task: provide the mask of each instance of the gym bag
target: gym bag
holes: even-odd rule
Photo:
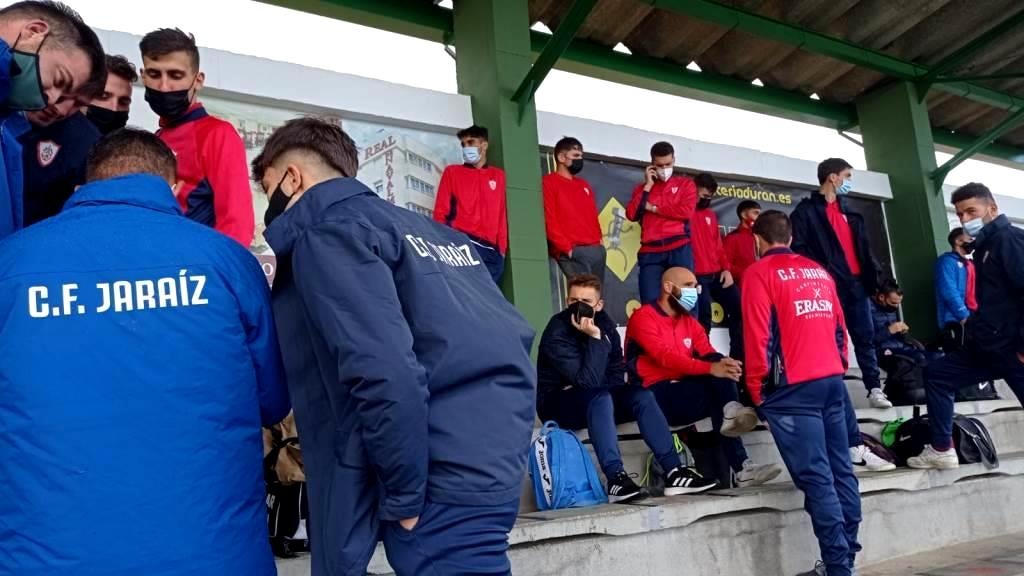
[[[953,438],[960,464],[981,463],[988,469],[998,468],[999,464],[997,452],[989,433],[983,424],[976,418],[955,414],[953,421]]]

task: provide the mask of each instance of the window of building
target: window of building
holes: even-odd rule
[[[414,191],[432,196],[435,196],[435,186],[432,185],[424,181],[412,176],[407,176],[407,187]]]
[[[422,215],[428,217],[432,217],[432,210],[411,202],[406,202],[406,208],[414,212]]]
[[[433,163],[421,156],[410,151],[407,151],[407,159],[409,163],[429,173],[433,173]]]
[[[379,180],[374,183],[373,187],[376,194],[379,196],[383,195],[384,191],[384,185],[383,180]]]

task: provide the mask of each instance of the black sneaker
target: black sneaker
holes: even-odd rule
[[[609,480],[608,487],[608,498],[610,503],[620,503],[641,497],[647,497],[643,491],[624,470],[613,478]]]
[[[666,477],[664,495],[671,496],[701,493],[716,487],[718,483],[716,480],[710,480],[706,479],[693,469],[681,466],[669,472]]]

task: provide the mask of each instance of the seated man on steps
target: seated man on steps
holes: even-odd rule
[[[683,466],[675,449],[671,431],[652,393],[643,387],[626,384],[622,350],[616,324],[603,310],[600,279],[593,275],[579,275],[570,279],[566,309],[551,319],[541,338],[538,361],[538,414],[542,420],[553,420],[566,429],[587,428],[599,462],[608,481],[609,502],[622,502],[642,496],[643,492],[625,471],[620,454],[616,429],[616,411],[620,416],[619,423],[636,419],[641,433],[663,470],[669,471],[665,483],[667,496],[699,492],[714,487],[715,483],[703,479]],[[630,409],[625,416],[616,407]]]
[[[687,268],[675,267],[667,270],[662,277],[660,297],[653,303],[645,305],[633,313],[628,325],[626,339],[626,359],[631,373],[645,389],[651,390],[671,425],[686,425],[710,417],[716,430],[720,432],[724,449],[738,486],[756,486],[770,481],[782,472],[777,465],[757,465],[749,459],[739,436],[753,429],[760,421],[755,411],[738,403],[737,383],[742,375],[742,363],[716,352],[702,326],[692,314],[699,294],[697,277]]]

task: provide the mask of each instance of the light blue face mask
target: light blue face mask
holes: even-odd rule
[[[680,295],[675,298],[681,307],[688,312],[693,310],[697,303],[699,295],[698,289],[695,287],[680,287]]]
[[[479,148],[474,146],[471,146],[462,148],[462,151],[464,162],[468,164],[474,164],[478,163],[480,159],[480,155]]]
[[[845,195],[849,194],[852,190],[853,186],[851,180],[845,179],[840,186],[836,188],[837,195]]]
[[[977,238],[985,225],[983,219],[979,217],[963,223],[964,232],[973,238]]]

